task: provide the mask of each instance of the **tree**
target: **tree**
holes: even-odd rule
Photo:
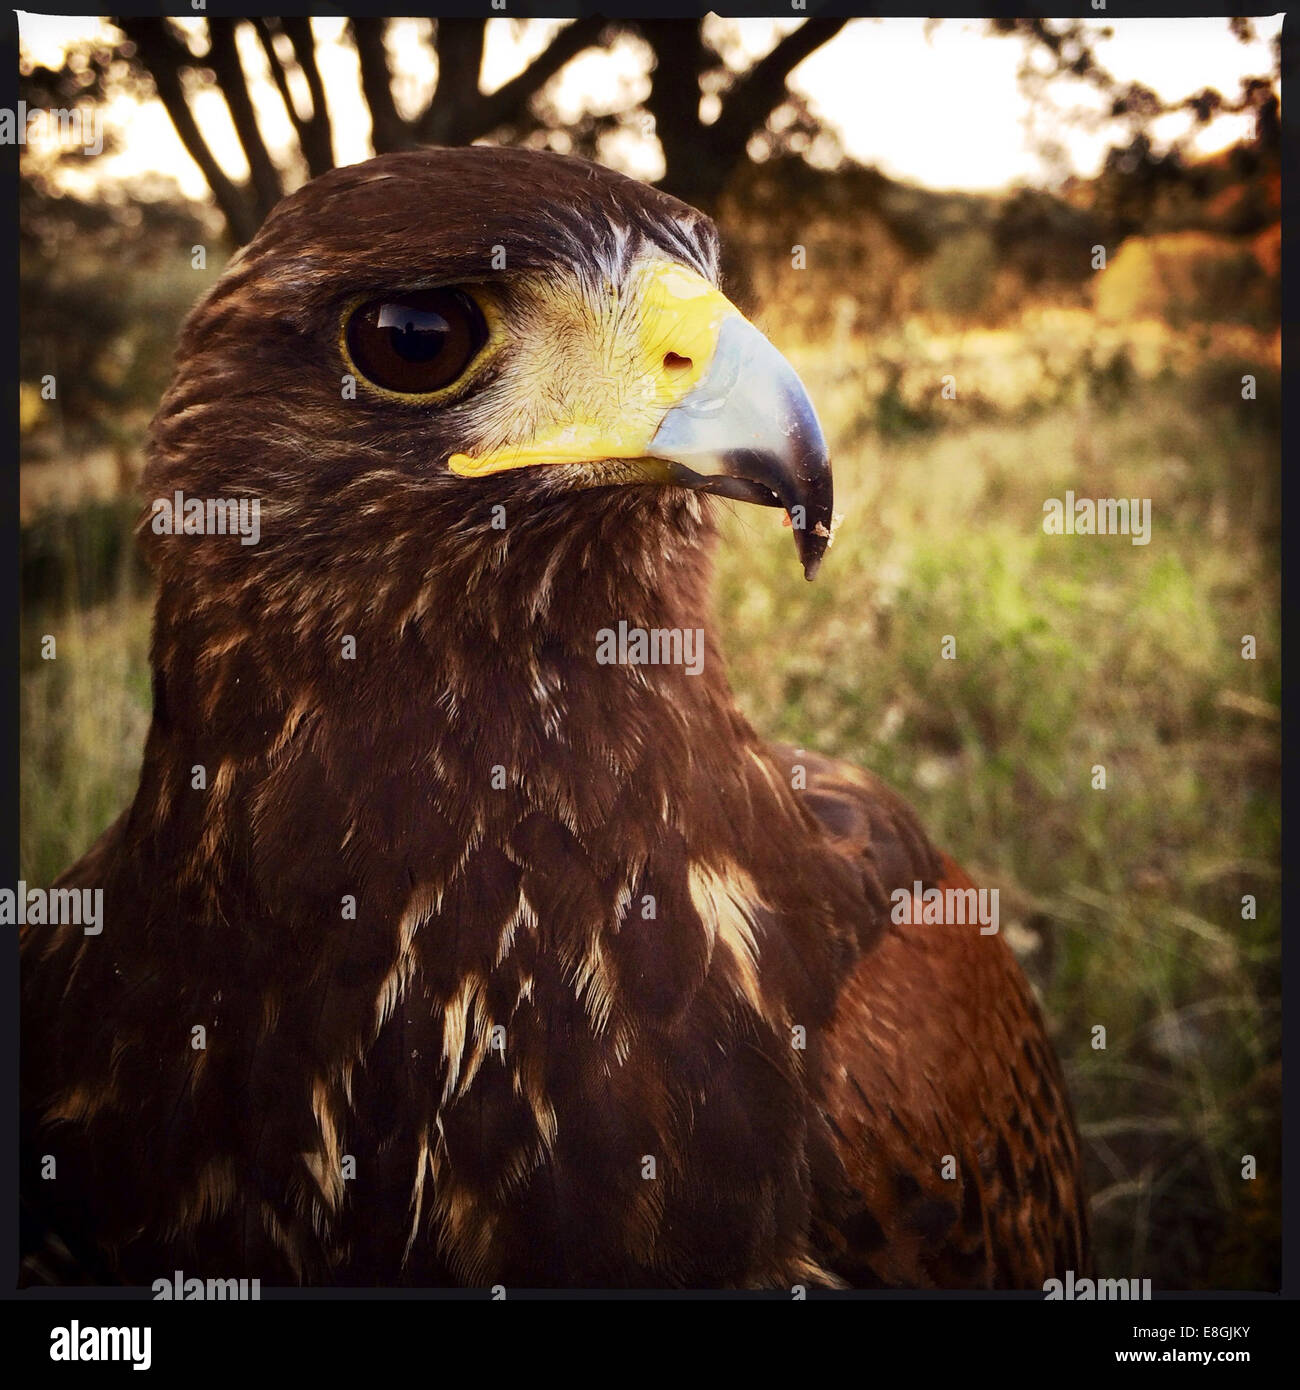
[[[1172,152],[1180,154],[1194,132],[1221,114],[1254,112],[1257,143],[1274,149],[1280,134],[1279,104],[1275,89],[1280,72],[1280,37],[1274,44],[1272,73],[1242,77],[1238,94],[1233,98],[1208,87],[1171,102],[1163,100],[1154,90],[1137,81],[1123,82],[1114,76],[1098,56],[1098,40],[1112,35],[1109,27],[1098,27],[1083,20],[1001,19],[989,21],[993,34],[1019,36],[1026,42],[1019,76],[1022,89],[1035,105],[1046,104],[1062,78],[1075,78],[1107,98],[1101,113],[1075,108],[1067,119],[1086,128],[1101,121],[1120,121],[1126,126],[1130,143],[1144,136],[1155,118],[1181,112],[1191,117],[1181,134],[1172,141]],[[1235,17],[1226,21],[1230,34],[1243,44],[1253,41],[1256,35],[1250,18]],[[1057,153],[1049,147],[1040,147],[1045,155]]]
[[[372,118],[372,148],[378,154],[425,144],[466,144],[480,139],[547,144],[561,134],[541,95],[546,84],[580,53],[609,44],[622,32],[637,35],[649,48],[649,92],[640,111],[592,116],[563,131],[562,147],[592,154],[606,130],[649,115],[666,163],[661,187],[700,206],[713,207],[746,154],[749,141],[788,96],[786,82],[794,67],[843,28],[847,20],[808,20],[780,39],[773,49],[744,73],[732,73],[711,41],[706,23],[683,20],[610,21],[597,16],[566,23],[523,71],[492,93],[480,83],[487,21],[443,18],[432,22],[428,39],[437,60],[439,79],[424,108],[411,118],[399,113],[386,43],[387,19],[353,17],[346,30],[358,60],[360,94]],[[238,43],[241,28],[254,31],[296,136],[293,162],[312,177],[334,164],[331,123],[312,24],[307,18],[209,19],[201,26],[206,45],[166,18],[115,18],[127,42],[122,50],[137,76],[148,76],[185,147],[206,179],[234,242],[248,241],[295,174],[275,162],[260,129]],[[207,86],[220,91],[251,172],[240,185],[221,168],[194,115],[194,94]],[[707,121],[701,117],[701,97],[712,96],[717,117]],[[294,88],[307,93],[310,110],[301,111]]]

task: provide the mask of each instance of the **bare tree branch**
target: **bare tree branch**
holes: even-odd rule
[[[278,18],[258,17],[252,21],[258,36],[274,82],[291,120],[298,130],[304,123],[293,102],[284,67],[275,49],[273,39],[275,34],[281,32]]]
[[[419,143],[462,144],[493,134],[515,141],[546,127],[546,114],[534,108],[535,95],[581,51],[606,43],[615,31],[641,33],[655,57],[647,108],[653,117],[667,164],[663,187],[689,201],[711,207],[745,154],[747,141],[786,96],[788,75],[804,58],[836,35],[848,21],[807,20],[721,94],[721,114],[711,126],[700,123],[699,106],[706,75],[719,69],[722,61],[695,20],[612,21],[596,14],[565,24],[527,68],[492,94],[480,88],[486,20],[438,20],[433,39],[439,70],[437,87],[419,118],[405,121],[397,110],[385,38],[388,20],[351,16],[348,31],[358,57],[361,91],[372,121],[372,144],[376,154],[406,149]],[[332,127],[314,36],[309,19],[209,20],[210,50],[204,59],[194,59],[175,28],[161,20],[122,20],[119,26],[133,38],[184,143],[205,175],[236,239],[246,240],[281,194],[281,180],[258,127],[246,75],[239,60],[235,25],[252,22],[311,175],[316,177],[334,165]],[[202,65],[212,66],[250,165],[251,190],[241,190],[221,172],[185,103],[181,72]],[[594,117],[578,123],[582,146],[595,156],[601,132],[612,127],[607,118]],[[310,116],[295,105],[291,83],[295,62],[312,98]],[[613,125],[643,123],[644,112],[615,117]],[[275,48],[281,34],[287,37],[294,53]]]
[[[721,115],[711,128],[712,142],[719,158],[731,168],[743,157],[748,140],[786,96],[788,77],[795,67],[844,28],[848,19],[825,20],[809,19],[781,40],[773,50],[746,72],[724,96]]]
[[[312,113],[304,128],[299,130],[299,138],[310,173],[314,177],[332,168],[334,164],[331,123],[325,90],[317,60],[315,43],[309,18],[285,16],[280,21],[292,45],[295,58],[305,78],[312,104]]]
[[[363,95],[372,120],[372,146],[376,155],[410,147],[415,142],[413,133],[398,113],[393,99],[391,77],[384,40],[387,19],[354,16],[349,19],[350,34],[358,55]]]
[[[432,43],[438,60],[437,86],[428,106],[417,122],[418,137],[422,142],[447,145],[466,143],[473,137],[463,133],[474,125],[474,116],[482,101],[479,82],[485,39],[485,20],[437,19]]]
[[[702,127],[698,118],[701,74],[718,63],[718,55],[704,43],[700,25],[693,20],[641,20],[636,26],[654,54],[650,93],[645,104],[655,121],[655,131],[663,151],[666,167],[665,187],[690,201],[697,199],[715,164],[712,127]]]
[[[241,244],[251,239],[260,222],[251,201],[222,170],[200,132],[186,100],[180,75],[182,67],[194,65],[196,61],[165,19],[116,17],[112,21],[134,44],[140,61],[151,77],[156,91],[184,147],[199,168],[212,192],[234,240]]]
[[[279,19],[270,17],[259,17],[252,21],[277,90],[298,138],[300,150],[303,148],[307,122],[297,111],[288,82],[286,70],[274,46],[274,36],[281,32]]]
[[[208,21],[210,47],[206,61],[211,65],[229,110],[235,130],[248,161],[259,223],[284,194],[279,173],[271,159],[257,122],[245,74],[239,59],[235,35],[238,21],[213,18]]]
[[[721,62],[706,42],[696,21],[654,20],[634,23],[655,54],[651,93],[647,101],[668,166],[661,186],[685,200],[706,206],[715,201],[730,174],[744,158],[748,140],[787,95],[786,80],[794,67],[843,28],[847,20],[808,20],[780,41],[770,53],[737,79],[722,97],[722,111],[713,125],[703,126],[699,119],[700,81],[704,73]]]
[[[577,19],[560,30],[550,44],[526,69],[493,93],[483,97],[465,138],[471,140],[484,136],[502,124],[519,121],[532,97],[575,56],[600,42],[608,23],[602,16]]]

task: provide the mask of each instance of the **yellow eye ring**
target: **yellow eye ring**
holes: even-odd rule
[[[462,396],[504,344],[503,320],[497,303],[482,287],[433,286],[352,298],[343,312],[339,335],[339,351],[350,374],[375,393],[408,404],[437,404]]]

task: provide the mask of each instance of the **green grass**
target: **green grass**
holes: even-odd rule
[[[21,678],[20,863],[25,880],[45,885],[76,860],[129,803],[134,794],[151,710],[148,652],[152,600],[127,597],[117,603],[80,610],[70,607],[24,617]],[[55,638],[55,659],[42,659],[42,638]]]
[[[946,406],[887,410],[861,368],[834,351],[810,348],[796,356],[833,440],[841,528],[816,584],[805,585],[776,514],[740,507],[728,516],[718,564],[718,611],[734,688],[745,711],[763,732],[871,766],[909,796],[933,835],[983,883],[1000,888],[1004,929],[1040,991],[1070,1082],[1084,1139],[1099,1274],[1151,1278],[1156,1288],[1276,1287],[1279,1276],[1279,592],[1276,545],[1278,450],[1272,407],[1234,402],[1231,371],[1121,382],[1089,377],[1015,411]],[[51,605],[25,616],[22,681],[22,867],[29,881],[45,883],[75,859],[131,799],[148,715],[148,602],[124,586],[111,604],[81,609]],[[1042,502],[1073,488],[1077,494],[1151,497],[1153,541],[1044,536]],[[58,659],[40,660],[40,636],[57,635]],[[1259,659],[1241,659],[1242,634],[1256,634]],[[1241,895],[1257,897],[1258,920],[1241,920]],[[1242,1155],[1255,1155],[1260,1176],[1242,1180]],[[944,635],[957,638],[957,660],[940,659]],[[1091,789],[1093,765],[1106,766],[1107,790]],[[1104,1051],[1091,1045],[1098,1024],[1107,1030]]]
[[[1278,470],[1277,439],[1230,402],[1189,409],[1179,390],[1143,385],[1115,411],[1081,404],[968,427],[956,413],[944,431],[878,433],[853,412],[829,420],[842,522],[815,586],[803,583],[788,532],[765,514],[738,509],[729,517],[719,560],[720,615],[733,685],[746,714],[764,732],[872,767],[906,793],[935,837],[983,883],[1000,888],[1005,928],[1038,986],[1069,1078],[1085,1145],[1099,1273],[1152,1278],[1156,1287],[1276,1287],[1279,1279],[1279,590],[1268,508]],[[1151,497],[1152,542],[1044,535],[1041,504],[1070,488],[1080,495]],[[1256,635],[1258,659],[1242,660],[1241,636]],[[1256,896],[1258,919],[1242,921],[1242,895]],[[1092,790],[1093,765],[1106,767],[1107,790]],[[957,638],[957,659],[940,659],[945,635]],[[1245,1154],[1255,1155],[1259,1176],[1242,1179]],[[1093,1048],[1095,1026],[1105,1026],[1105,1050]],[[816,366],[801,364],[816,396]]]

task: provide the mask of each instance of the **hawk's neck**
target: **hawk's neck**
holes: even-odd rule
[[[512,563],[419,572],[411,556],[390,576],[296,575],[296,585],[214,598],[164,582],[155,631],[155,712],[138,791],[104,912],[133,925],[86,959],[110,998],[124,991],[147,1024],[126,1049],[155,1056],[158,1013],[209,1029],[202,1067],[182,1045],[167,1054],[196,1116],[224,1141],[230,1194],[282,1185],[260,1226],[296,1278],[346,1257],[359,1278],[403,1260],[412,1278],[478,1280],[491,1271],[534,1283],[580,1271],[597,1283],[643,1277],[671,1191],[672,1220],[684,1229],[717,1217],[718,1192],[733,1194],[735,1227],[712,1274],[740,1281],[786,1278],[802,1261],[806,1219],[798,1195],[760,1267],[745,1265],[755,1214],[768,1211],[779,1176],[803,1170],[806,1116],[802,1077],[833,999],[865,916],[861,871],[827,845],[733,704],[708,627],[706,575],[699,557],[627,544],[610,564],[575,551],[566,570],[518,537]],[[202,1200],[158,1220],[201,1236]],[[717,1176],[698,1190],[672,1186],[695,1161]],[[179,1001],[158,961],[183,960],[185,995]],[[598,1223],[583,1194],[588,1180],[604,1194]],[[231,1123],[234,1096],[249,1114]]]
[[[588,935],[618,930],[633,900],[655,897],[644,877],[668,874],[674,893],[721,874],[757,900],[771,864],[753,848],[775,831],[795,844],[811,835],[810,824],[734,705],[710,625],[703,522],[690,496],[679,512],[596,509],[556,535],[526,527],[454,547],[427,536],[359,573],[324,564],[276,575],[272,549],[254,595],[242,590],[217,603],[191,583],[163,584],[155,631],[155,713],[130,833],[150,872],[171,881],[201,935],[230,926],[232,902],[256,937],[310,943],[347,930],[351,911],[396,952],[403,933],[440,915],[458,923],[440,947],[445,958],[479,961],[502,946],[496,904],[529,918],[552,890],[564,920]]]

